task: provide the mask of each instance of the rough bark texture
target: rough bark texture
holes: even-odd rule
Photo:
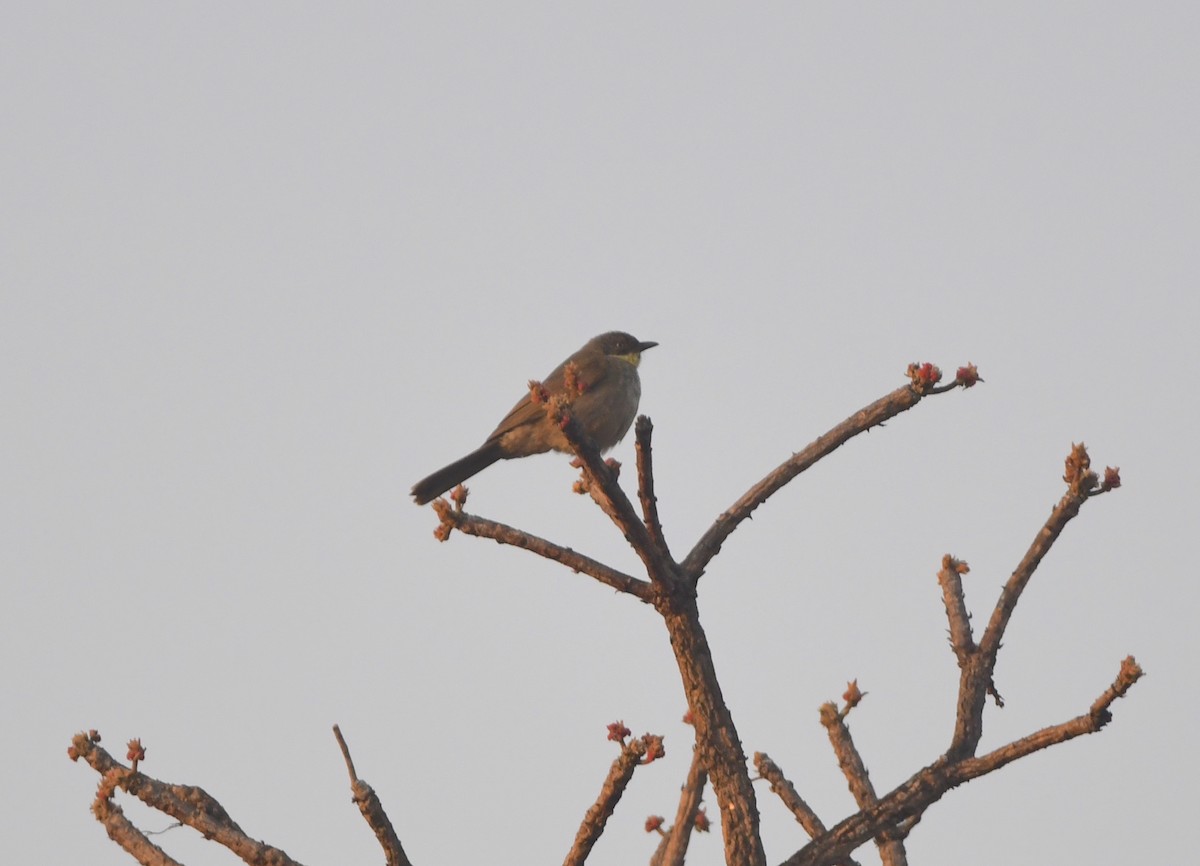
[[[722,695],[706,636],[700,624],[694,592],[685,586],[672,593],[665,593],[656,598],[655,605],[663,617],[680,672],[696,732],[696,745],[702,764],[707,769],[720,808],[727,863],[749,866],[765,866],[765,856],[759,833],[759,815],[754,791],[749,778],[746,758],[729,710]]]
[[[673,560],[659,518],[652,472],[649,420],[637,420],[640,517],[618,484],[618,465],[605,461],[572,421],[569,405],[546,406],[576,452],[583,475],[576,488],[590,495],[632,546],[645,568],[645,578],[625,574],[561,545],[465,512],[465,489],[433,504],[441,521],[435,535],[445,541],[454,530],[519,547],[563,564],[655,608],[662,617],[679,670],[695,732],[695,750],[674,826],[655,853],[664,866],[680,866],[707,776],[719,807],[727,863],[731,866],[765,866],[756,798],[742,744],[723,693],[698,610],[698,580],[730,534],[777,490],[850,439],[917,405],[924,397],[980,381],[973,366],[961,368],[953,384],[937,387],[941,374],[935,366],[914,364],[907,369],[911,383],[871,403],[782,463],[720,515],[681,562]],[[786,866],[855,865],[850,853],[873,839],[886,866],[906,866],[905,839],[933,803],[957,786],[1039,750],[1103,728],[1111,719],[1110,708],[1143,674],[1132,655],[1123,661],[1115,681],[1080,716],[1042,729],[978,757],[988,695],[1002,705],[993,676],[1004,633],[1026,586],[1055,541],[1088,499],[1121,486],[1118,470],[1107,469],[1102,480],[1092,471],[1085,447],[1076,445],[1066,460],[1067,489],[1004,586],[978,643],[967,612],[962,577],[970,568],[947,553],[937,574],[960,678],[954,730],[945,752],[888,793],[877,793],[846,721],[865,696],[855,680],[845,694],[845,707],[827,703],[820,712],[835,755],[859,810],[828,828],[765,754],[755,754],[755,765],[810,835],[812,840],[785,860]],[[247,837],[217,801],[198,788],[166,784],[138,772],[146,751],[137,740],[130,742],[131,767],[120,765],[100,746],[98,733],[77,734],[68,753],[74,759],[84,758],[102,778],[92,810],[111,836],[142,864],[175,863],[130,823],[113,800],[117,790],[129,793],[225,846],[252,866],[287,866],[294,863],[283,851]],[[621,722],[612,724],[609,735],[623,746],[597,799],[584,818],[565,863],[578,866],[584,862],[638,767],[663,755],[661,738],[650,735],[626,744],[629,731]],[[349,771],[355,801],[378,838],[390,866],[408,865],[400,840],[373,790],[357,777],[344,740],[335,728]]]

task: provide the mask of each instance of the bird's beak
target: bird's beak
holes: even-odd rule
[[[645,341],[638,344],[638,351],[641,352],[653,347],[660,345],[656,342],[652,341]]]

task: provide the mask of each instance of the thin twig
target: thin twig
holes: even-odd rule
[[[338,725],[334,723],[333,732],[342,752],[352,785],[359,780],[358,779],[348,747]]]
[[[1005,631],[1023,592],[1038,567],[1070,521],[1077,516],[1082,506],[1099,484],[1097,476],[1090,471],[1090,459],[1083,444],[1074,445],[1066,461],[1068,490],[1056,505],[1001,591],[987,626],[977,646],[963,652],[956,646],[960,670],[960,682],[953,739],[948,755],[955,758],[964,758],[974,754],[983,733],[982,715],[988,693],[1000,700],[993,678],[997,657]]]
[[[299,866],[298,862],[279,849],[248,837],[215,799],[200,787],[168,784],[122,765],[86,734],[79,734],[71,741],[75,757],[81,757],[104,778],[111,791],[119,788],[136,797],[149,806],[196,830],[203,836],[224,846],[251,866]]]
[[[616,472],[605,462],[596,446],[584,435],[577,422],[566,411],[560,421],[563,432],[584,468],[586,488],[591,497],[610,518],[645,565],[651,582],[667,582],[672,580],[679,569],[664,549],[657,546],[647,527],[639,517],[618,482]]]
[[[550,560],[559,562],[577,573],[584,573],[617,590],[631,594],[645,601],[650,601],[651,587],[649,583],[617,570],[575,551],[513,527],[455,509],[443,500],[436,500],[434,506],[444,523],[465,534],[494,540],[500,543],[522,548]]]
[[[938,580],[943,592],[943,600],[949,624],[951,646],[960,662],[975,650],[969,615],[966,606],[961,576],[969,570],[967,564],[947,554],[942,559],[942,568],[938,573]]]
[[[613,762],[597,799],[587,812],[578,831],[573,844],[564,861],[564,866],[582,866],[602,832],[646,751],[646,742],[640,738],[635,738],[623,746],[621,754]]]
[[[668,832],[658,860],[658,866],[681,866],[684,862],[705,786],[707,781],[707,775],[700,760],[700,751],[694,748],[688,775],[682,790],[674,824]]]
[[[769,783],[772,792],[777,794],[785,805],[812,839],[827,832],[823,822],[797,792],[792,782],[786,778],[779,766],[766,753],[758,752],[754,754],[754,763],[759,775]],[[848,856],[837,862],[836,866],[860,866],[853,858]]]
[[[1037,568],[1067,525],[1077,515],[1096,485],[1096,476],[1088,471],[1071,480],[1067,491],[1056,506],[1005,585],[980,642],[980,648],[984,652],[994,656],[999,648],[1006,628],[1022,592]],[[1083,446],[1073,446],[1071,457],[1078,459],[1078,455]]]
[[[338,725],[334,724],[333,731],[343,755],[350,776],[353,799],[384,852],[387,866],[412,866],[406,853],[394,827],[376,794],[369,784],[358,778],[345,740]]]
[[[143,866],[182,866],[159,847],[151,842],[146,835],[126,817],[121,807],[114,802],[113,798],[120,779],[120,773],[111,772],[102,776],[92,808],[93,815],[101,822],[110,838]]]
[[[954,760],[944,755],[880,798],[874,806],[851,815],[785,860],[783,866],[815,866],[837,862],[878,833],[881,827],[909,828],[928,808],[953,788],[1035,752],[1080,736],[1098,732],[1111,720],[1110,706],[1118,697],[1123,697],[1144,672],[1133,658],[1128,656],[1122,663],[1116,680],[1092,705],[1087,713],[1065,722],[1038,731],[983,756]]]
[[[670,553],[662,528],[658,511],[653,472],[652,440],[653,424],[647,416],[643,415],[637,418],[635,429],[636,436],[635,444],[639,489],[639,497],[642,509],[644,523],[654,543],[669,557]]]
[[[825,703],[820,710],[820,719],[827,732],[840,768],[848,783],[850,791],[860,809],[869,809],[878,803],[878,798],[865,764],[846,723],[846,712],[840,712],[835,703]],[[907,862],[905,847],[898,833],[887,827],[881,829],[874,838],[883,866],[904,866]]]
[[[784,462],[752,487],[721,515],[690,551],[681,564],[684,574],[692,581],[698,580],[711,560],[719,551],[724,542],[753,511],[794,478],[852,438],[915,406],[925,396],[920,389],[912,385],[906,385],[877,400],[852,415]]]

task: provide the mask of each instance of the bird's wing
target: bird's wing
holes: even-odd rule
[[[572,358],[555,368],[541,383],[549,395],[561,394],[565,387],[565,371],[567,363],[573,360],[579,368],[578,376],[588,391],[593,391],[607,377],[608,369],[604,356],[596,358]],[[545,406],[533,402],[527,392],[513,407],[488,438],[488,442],[497,440],[509,432],[522,426],[538,422],[545,417]]]

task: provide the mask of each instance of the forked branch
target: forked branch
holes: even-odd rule
[[[1036,570],[1065,528],[1090,497],[1120,487],[1119,471],[1112,468],[1107,469],[1103,482],[1090,468],[1090,459],[1084,444],[1073,445],[1065,462],[1067,490],[1036,535],[1024,556],[1002,589],[983,635],[977,645],[973,640],[960,577],[969,571],[967,564],[946,554],[938,577],[950,626],[951,641],[960,669],[960,681],[954,737],[948,755],[959,759],[974,754],[983,732],[982,714],[989,693],[1001,704],[993,676],[1004,633],[1022,594]]]
[[[845,725],[845,715],[863,698],[855,681],[847,691],[845,711],[830,703],[822,707],[821,717],[860,811],[822,834],[786,861],[789,866],[813,866],[836,863],[869,838],[876,839],[884,863],[903,864],[906,858],[900,841],[931,805],[952,788],[1034,752],[1100,729],[1111,720],[1110,706],[1118,697],[1123,697],[1143,673],[1131,655],[1123,661],[1114,683],[1099,696],[1085,715],[1042,729],[980,757],[974,755],[983,732],[983,713],[988,693],[1000,700],[992,677],[1004,630],[1032,575],[1064,528],[1088,498],[1121,486],[1119,472],[1109,467],[1102,480],[1090,470],[1090,459],[1083,445],[1074,445],[1066,461],[1067,494],[1058,503],[1001,593],[982,640],[977,645],[972,636],[961,577],[970,571],[966,563],[946,554],[938,575],[949,625],[951,646],[959,662],[960,678],[955,731],[946,753],[881,799],[877,797],[864,764]]]
[[[164,783],[138,771],[137,764],[146,754],[138,740],[130,741],[130,766],[121,765],[99,743],[101,738],[94,732],[76,734],[68,753],[72,760],[84,759],[102,778],[92,812],[105,826],[110,836],[144,865],[173,862],[126,821],[111,797],[120,789],[225,847],[251,866],[300,866],[282,850],[248,837],[228,814],[219,802],[199,787]]]
[[[677,662],[696,735],[692,764],[673,828],[665,834],[658,855],[664,866],[681,865],[706,781],[711,780],[720,810],[727,862],[739,866],[765,866],[756,800],[739,736],[722,693],[712,655],[699,615],[696,583],[729,535],[776,491],[850,439],[915,406],[922,398],[980,381],[973,366],[961,368],[953,382],[939,387],[940,371],[928,364],[909,366],[910,383],[860,410],[772,471],[722,514],[679,564],[670,555],[659,518],[654,488],[650,420],[639,417],[636,428],[640,516],[618,484],[616,465],[603,460],[572,419],[569,405],[547,405],[583,466],[582,486],[620,529],[645,565],[647,579],[637,578],[529,533],[464,512],[466,492],[461,486],[446,500],[434,502],[440,520],[437,535],[444,540],[453,530],[522,547],[653,605],[663,618]],[[988,693],[999,699],[993,678],[998,650],[1019,599],[1041,561],[1087,499],[1120,486],[1119,472],[1109,468],[1101,479],[1092,471],[1085,447],[1074,445],[1066,465],[1067,490],[1005,584],[981,638],[974,637],[962,587],[967,564],[947,555],[938,576],[960,675],[955,730],[946,752],[886,794],[877,793],[844,719],[863,697],[855,680],[846,692],[844,710],[831,703],[822,708],[822,721],[859,810],[829,829],[764,753],[755,754],[755,766],[812,838],[788,859],[785,866],[855,865],[850,853],[873,838],[886,865],[905,866],[904,838],[930,806],[955,787],[1046,747],[1101,730],[1111,719],[1111,707],[1143,674],[1132,655],[1122,662],[1117,678],[1082,714],[977,757]],[[138,772],[145,752],[139,741],[130,741],[129,766],[120,765],[99,744],[98,733],[76,735],[68,755],[85,760],[102,777],[93,810],[112,838],[143,864],[175,863],[128,821],[113,797],[121,789],[230,849],[250,866],[289,866],[296,863],[282,851],[249,838],[217,802],[200,788],[166,784]],[[648,736],[625,743],[630,732],[618,723],[609,732],[622,746],[597,799],[583,819],[565,864],[584,863],[637,767],[663,754],[661,738]],[[375,792],[357,776],[341,731],[335,726],[357,805],[383,847],[389,866],[410,866],[403,847]]]
[[[1111,718],[1109,708],[1115,699],[1124,695],[1143,673],[1133,657],[1123,660],[1115,681],[1093,704],[1087,713],[1062,723],[1043,729],[983,756],[957,759],[944,755],[879,799],[875,805],[851,815],[785,860],[783,866],[820,866],[840,862],[855,849],[888,828],[908,828],[922,816],[927,809],[952,789],[1032,753],[1082,735],[1098,732]]]

